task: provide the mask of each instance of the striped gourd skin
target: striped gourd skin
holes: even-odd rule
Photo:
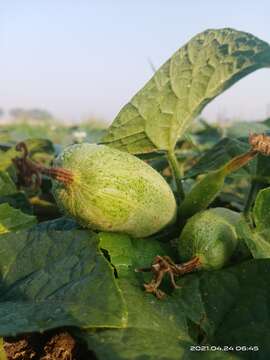
[[[178,242],[178,250],[181,261],[188,261],[196,256],[200,258],[201,268],[209,270],[222,268],[230,259],[237,247],[239,242],[236,231],[236,225],[240,219],[240,214],[231,210],[223,208],[214,208],[197,213],[188,220],[182,232]]]
[[[161,175],[143,161],[130,154],[102,145],[83,143],[84,144],[73,145],[65,149],[54,162],[54,166],[71,170],[75,180],[69,185],[54,181],[53,192],[57,203],[61,210],[75,218],[82,226],[93,229],[107,231],[126,233],[135,237],[145,237],[157,232],[174,220],[176,213],[176,205],[174,196],[169,186]]]

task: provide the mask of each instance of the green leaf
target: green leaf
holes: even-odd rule
[[[83,328],[98,327],[121,327],[125,325],[126,319],[126,312],[122,296],[114,278],[112,270],[108,263],[98,249],[96,236],[90,232],[81,230],[61,231],[39,231],[39,228],[28,231],[23,231],[0,236],[1,247],[0,258],[0,272],[1,276],[0,285],[0,336],[6,336],[29,332],[41,331],[64,326],[78,326]]]
[[[103,232],[99,234],[100,248],[106,250],[109,254],[110,260],[116,269],[120,277],[129,276],[133,276],[137,268],[149,267],[153,261],[153,257],[157,255],[168,255],[173,256],[173,253],[168,244],[162,243],[150,238],[146,239],[134,239],[127,235],[115,233],[109,233]]]
[[[195,275],[185,277],[178,283],[182,287],[174,292],[173,296],[178,297],[180,303],[184,305],[186,310],[186,314],[193,314],[193,320],[199,321],[201,330],[205,332],[205,336],[204,343],[219,346],[231,345],[235,347],[240,345],[253,346],[259,346],[259,351],[248,351],[249,357],[244,357],[249,359],[258,358],[264,359],[269,358],[270,354],[269,332],[270,322],[270,295],[269,291],[270,281],[270,259],[263,260],[252,260],[224,270],[203,273],[199,276]],[[242,359],[244,354],[239,352],[237,358]],[[194,312],[194,303],[197,303],[197,308]]]
[[[18,209],[27,214],[31,214],[30,215],[33,213],[31,204],[29,202],[24,192],[16,192],[16,193],[8,195],[2,196],[0,196],[0,204],[7,203],[12,207]]]
[[[37,227],[40,231],[49,231],[54,230],[63,231],[67,231],[77,229],[79,228],[79,226],[76,222],[76,221],[72,219],[65,216],[53,220],[45,221],[38,224]]]
[[[16,186],[7,172],[4,172],[0,171],[0,196],[13,194],[17,192]]]
[[[174,360],[184,359],[189,353],[189,348],[193,343],[189,336],[185,318],[178,306],[176,302],[169,299],[164,303],[144,294],[142,289],[137,284],[121,281],[120,285],[128,305],[129,315],[129,321],[127,329],[111,330],[106,330],[94,332],[77,332],[77,336],[81,337],[87,344],[89,349],[93,350],[99,360],[113,360],[124,359],[128,360],[132,359],[141,360],[141,359]]]
[[[255,231],[252,233],[252,237],[247,238],[245,239],[247,244],[249,244],[249,248],[254,258],[259,259],[270,258],[270,230],[269,228],[263,231]],[[252,247],[251,245],[251,240],[253,243]]]
[[[134,153],[144,153],[156,150],[173,150],[178,139],[182,136],[193,120],[209,102],[243,77],[256,70],[270,65],[270,46],[265,42],[250,34],[232,29],[226,29],[207,30],[193,37],[186,45],[181,48],[157,71],[152,79],[142,88],[120,112],[115,119],[103,141],[105,143],[117,148]]]
[[[206,149],[216,144],[222,138],[224,131],[219,124],[213,124],[209,123],[205,120],[202,118],[198,118],[198,120],[195,124],[194,122],[193,125],[189,130],[189,132],[185,135],[186,139],[188,135],[194,145],[201,148]]]
[[[265,156],[259,153],[256,157],[256,161],[254,161],[255,167],[251,174],[251,182],[249,190],[246,198],[245,207],[245,212],[249,212],[252,206],[256,199],[258,192],[270,184],[270,167],[269,156]],[[263,195],[258,202],[256,207],[255,214],[255,219],[258,212],[258,216],[264,218],[263,224],[265,224],[268,228],[267,222],[267,218],[269,218],[268,214],[262,214],[263,207],[267,212],[267,202],[263,201]],[[261,226],[264,227],[264,225]]]
[[[253,215],[257,230],[263,230],[267,228],[270,230],[270,187],[260,190],[256,198],[253,210]]]
[[[263,184],[264,185],[268,183],[270,183],[270,165],[269,156],[265,156],[261,154],[258,154],[257,157],[256,176],[257,177],[256,181]]]
[[[151,257],[164,252],[163,245],[157,242],[148,245],[148,239],[141,240],[137,239],[133,241],[126,236],[121,236],[106,234],[101,235],[101,245],[107,248],[108,253],[119,275],[118,282],[128,306],[128,321],[126,329],[91,331],[76,331],[76,335],[83,339],[100,360],[134,359],[138,360],[145,359],[170,360],[177,359],[242,359],[242,352],[237,352],[215,356],[207,352],[204,358],[201,353],[197,354],[190,351],[190,345],[197,345],[199,340],[202,345],[226,346],[230,345],[235,347],[241,345],[259,346],[260,351],[255,353],[270,357],[270,348],[267,334],[270,324],[270,294],[268,290],[270,285],[270,260],[252,260],[233,267],[217,271],[202,272],[197,274],[183,276],[178,282],[180,288],[175,290],[162,301],[158,300],[151,295],[144,293],[142,286],[144,280],[142,274],[132,272],[135,264],[146,265],[139,257]],[[254,354],[250,349],[249,354]],[[137,240],[140,245],[135,244]]]
[[[257,229],[252,229],[243,218],[239,223],[237,231],[241,240],[243,240],[247,246],[253,257],[253,258],[257,259],[270,258],[270,228],[262,229],[261,230]]]
[[[234,157],[239,155],[248,151],[250,147],[247,143],[241,140],[226,137],[221,140],[203,155],[193,167],[187,172],[186,177],[194,177],[200,174],[206,173],[210,171],[219,169],[220,167],[224,165]],[[243,169],[250,169],[250,163],[240,170],[246,176],[247,172]]]
[[[89,331],[85,332],[81,331],[76,331],[76,335],[84,339],[87,343],[89,348],[93,350],[100,360],[137,359],[162,359],[179,360],[188,352],[189,346],[193,343],[188,333],[188,329],[185,316],[179,309],[178,302],[173,299],[168,297],[165,301],[160,301],[153,297],[146,294],[142,287],[144,275],[141,273],[135,273],[135,268],[149,266],[152,261],[154,256],[158,254],[163,255],[167,253],[168,246],[151,239],[133,239],[125,235],[115,234],[103,233],[99,235],[100,239],[100,246],[108,251],[109,257],[117,272],[119,285],[123,293],[124,298],[127,304],[128,314],[128,320],[126,329],[113,330]]]
[[[252,199],[256,197],[257,188],[265,187],[270,181],[270,166],[269,157],[259,154],[247,164],[238,170],[228,175],[223,190],[219,198],[227,203],[237,207],[241,210],[243,209],[246,202],[247,193],[249,190],[250,181],[255,184],[255,191],[252,195]],[[250,147],[247,142],[247,139],[224,138],[204,154],[198,161],[186,174],[185,178],[192,178],[205,173],[208,175],[211,171],[219,169],[234,157],[244,153],[248,151]]]
[[[6,203],[2,203],[4,204],[0,204],[0,234],[3,234],[11,231],[15,231],[28,228],[36,224],[36,217],[34,216],[28,215],[24,213],[17,209],[15,209],[8,204]]]
[[[225,130],[226,134],[226,136],[233,138],[240,138],[247,137],[252,133],[265,133],[269,130],[269,126],[268,126],[263,122],[254,121],[250,122],[246,121],[243,121],[239,122],[233,122],[233,124]]]
[[[239,139],[226,137],[222,139],[210,149],[206,152],[203,155],[197,162],[186,174],[185,178],[194,177],[200,174],[206,173],[212,170],[215,170],[219,168],[234,157],[246,152],[251,148],[248,144],[247,138],[243,138]],[[256,158],[239,170],[237,172],[237,177],[244,178],[252,175],[256,180],[261,181],[265,183],[270,182],[270,166],[269,157],[261,154],[258,154]]]

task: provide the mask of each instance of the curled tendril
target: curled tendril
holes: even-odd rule
[[[41,174],[46,175],[56,180],[65,184],[70,184],[73,180],[73,175],[71,171],[66,169],[54,167],[46,167],[40,164],[36,163],[29,159],[29,152],[27,146],[24,142],[21,142],[16,145],[16,150],[22,152],[22,156],[13,158],[12,161],[15,166],[17,170],[18,184],[24,186],[29,187],[33,186],[35,190],[41,186]]]

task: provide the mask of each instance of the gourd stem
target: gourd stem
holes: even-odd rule
[[[50,177],[58,181],[66,184],[70,184],[73,180],[73,175],[71,171],[63,168],[54,167],[50,167],[50,168],[38,165],[38,169],[40,172],[41,173]]]
[[[181,172],[180,170],[178,161],[175,154],[174,150],[170,150],[167,154],[170,167],[173,173],[173,176],[176,184],[178,197],[177,202],[180,203],[184,200],[185,196],[184,190],[183,189]]]
[[[193,271],[197,269],[201,264],[200,259],[197,255],[190,260],[184,263],[178,264],[176,264],[176,268],[178,269],[178,274],[181,275],[192,272]]]

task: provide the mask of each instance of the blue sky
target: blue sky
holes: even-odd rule
[[[152,75],[149,58],[157,68],[195,34],[209,28],[231,27],[250,32],[270,43],[270,2],[266,0],[255,1],[229,0],[220,1],[133,0],[23,0],[0,0],[0,107],[41,107],[49,110],[62,119],[84,119],[88,116],[97,116],[111,122],[120,109],[149,79]],[[231,117],[246,119],[260,118],[270,114],[270,69],[263,69],[250,75],[212,102],[204,111],[204,115],[211,119]]]

